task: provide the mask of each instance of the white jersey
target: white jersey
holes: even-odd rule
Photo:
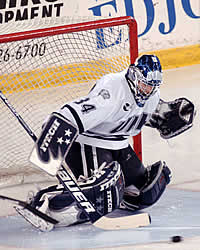
[[[117,73],[113,73],[106,75],[99,80],[97,82],[95,86],[88,95],[72,101],[63,106],[59,112],[72,122],[78,126],[80,133],[76,140],[80,143],[102,148],[111,149],[121,149],[127,147],[129,143],[128,136],[135,136],[140,132],[143,125],[147,122],[151,115],[155,110],[160,98],[160,93],[158,91],[148,99],[143,107],[139,107],[136,103],[133,94],[132,94],[125,77],[127,70]]]

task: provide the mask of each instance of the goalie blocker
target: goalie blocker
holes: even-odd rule
[[[45,171],[50,175],[55,176],[62,163],[63,160],[67,154],[73,142],[76,138],[78,134],[78,129],[69,121],[61,115],[56,113],[53,113],[44,127],[40,136],[31,153],[29,160],[35,165]]]

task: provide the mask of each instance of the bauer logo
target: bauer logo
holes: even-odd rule
[[[63,167],[61,167],[57,173],[61,180],[67,187],[70,191],[76,200],[80,203],[81,207],[83,207],[87,213],[91,213],[96,211],[95,210],[92,204],[93,203],[90,203],[84,194],[74,182],[72,178],[71,177]]]
[[[32,20],[36,18],[40,18],[39,19],[43,18],[58,17],[62,16],[61,13],[64,6],[64,0],[1,0],[0,3],[0,24],[12,22],[10,21],[19,21]]]

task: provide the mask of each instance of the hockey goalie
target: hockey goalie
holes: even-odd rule
[[[108,74],[99,79],[87,95],[65,104],[58,110],[53,112],[44,124],[42,133],[38,140],[30,158],[33,163],[42,168],[51,168],[52,164],[60,165],[59,159],[63,160],[70,169],[86,197],[91,201],[94,206],[103,216],[118,208],[135,211],[147,208],[156,203],[163,193],[170,181],[171,175],[170,169],[164,161],[160,161],[145,167],[129,144],[129,137],[137,135],[145,125],[149,126],[158,130],[162,138],[169,139],[182,133],[192,127],[195,111],[193,103],[186,98],[178,98],[174,101],[166,102],[160,98],[160,87],[162,83],[162,69],[158,57],[154,55],[143,55],[136,60],[135,64],[130,65],[127,69],[121,72]],[[29,203],[34,207],[60,222],[55,226],[67,226],[85,222],[89,220],[79,205],[65,189],[61,183],[57,185],[48,187],[29,197]],[[107,188],[101,190],[102,184]],[[40,160],[34,161],[38,156]]]

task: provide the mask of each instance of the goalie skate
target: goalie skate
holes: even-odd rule
[[[28,222],[33,226],[43,232],[51,231],[57,223],[52,223],[46,219],[54,219],[50,217],[46,214],[44,214],[46,218],[45,220],[44,216],[42,217],[31,211],[27,209],[26,208],[26,207],[21,208],[20,206],[14,206],[15,210]],[[38,213],[42,213],[45,212],[46,208],[48,205],[48,198],[46,197],[42,206],[37,210],[35,210],[40,212]]]
[[[15,210],[28,222],[33,226],[43,232],[47,232],[52,230],[54,228],[54,224],[47,221],[40,217],[36,215],[32,212],[24,208],[22,208],[19,206],[14,206]]]
[[[49,231],[53,229],[55,224],[59,223],[58,222],[58,221],[47,215],[43,213],[42,209],[39,210],[33,207],[29,204],[26,202],[13,198],[2,195],[0,195],[0,199],[9,201],[10,202],[14,204],[14,206],[13,206],[20,215],[28,222],[38,229],[44,232],[45,231]],[[44,204],[43,209],[45,205],[46,207],[45,201]]]

